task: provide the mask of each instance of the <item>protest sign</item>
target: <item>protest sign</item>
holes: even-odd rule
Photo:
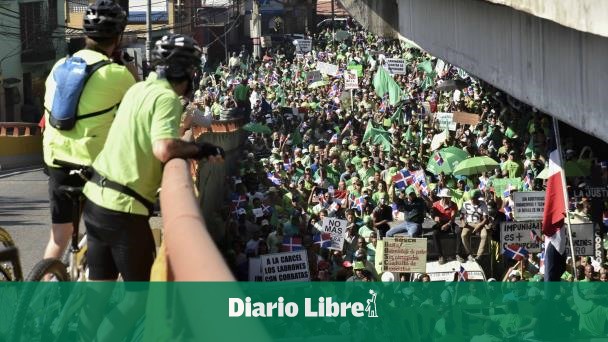
[[[296,52],[299,53],[306,53],[311,51],[312,44],[312,40],[308,39],[297,39],[293,42],[296,47]]]
[[[478,124],[480,120],[480,116],[476,114],[458,111],[453,113],[453,118],[454,122],[469,125],[474,126]]]
[[[317,65],[317,70],[324,74],[332,76],[336,76],[338,73],[338,67],[337,65],[323,62],[318,62]]]
[[[608,188],[604,187],[585,187],[583,188],[574,188],[573,193],[573,197],[580,198],[584,197],[591,198],[595,198],[608,199]]]
[[[440,133],[433,136],[430,147],[430,151],[434,151],[441,147],[443,143],[447,140],[448,136],[446,131],[445,130]]]
[[[264,216],[263,209],[261,208],[254,208],[253,207],[252,212],[256,218],[258,218]]]
[[[514,202],[514,212],[513,210],[514,217],[517,221],[540,220],[543,216],[545,197],[545,191],[532,191],[518,192],[520,191],[512,193],[512,198]]]
[[[384,238],[382,258],[382,271],[399,272],[426,272],[427,242],[425,238],[393,237]],[[378,258],[378,253],[375,257]]]
[[[310,281],[310,275],[307,254],[305,250],[300,251],[262,255],[260,258],[263,277],[263,281]]]
[[[363,76],[363,70],[362,65],[354,64],[356,65],[351,65],[347,66],[347,70],[354,70],[359,78]]]
[[[541,221],[529,221],[525,222],[502,222],[500,226],[501,248],[501,253],[504,253],[505,246],[513,244],[520,246],[527,250],[528,252],[537,253],[541,251]]]
[[[338,41],[343,41],[348,39],[349,37],[350,39],[350,33],[347,31],[341,30],[339,30],[335,32],[335,39]]]
[[[341,251],[343,247],[345,238],[346,227],[349,223],[345,220],[342,220],[333,218],[325,217],[322,222],[323,231],[331,235],[332,243],[331,247],[329,249],[337,250]]]
[[[319,71],[315,70],[316,71],[311,71],[307,73],[306,78],[307,76],[307,83],[310,83],[308,84],[315,82],[320,81],[323,79],[321,74]]]
[[[593,227],[593,223],[586,223],[582,224],[572,224],[571,226],[574,250],[575,256],[594,256],[595,252],[595,236]],[[567,241],[566,248],[567,253],[568,257],[571,253],[568,235],[566,234]]]
[[[357,89],[359,88],[358,81],[358,77],[356,73],[354,72],[345,72],[344,75],[345,85],[344,89],[346,90],[353,89]]]
[[[263,280],[261,264],[261,259],[259,258],[250,258],[249,261],[249,281],[261,282]]]
[[[456,124],[453,119],[453,113],[441,113],[437,112],[439,113],[435,113],[435,119],[438,121],[439,127],[442,130],[448,129],[452,131],[456,131]]]
[[[387,58],[384,66],[387,71],[392,74],[406,74],[406,61],[403,59],[391,58]]]
[[[445,62],[443,60],[439,59],[438,59],[436,63],[435,70],[436,73],[440,75],[443,71],[445,67]]]

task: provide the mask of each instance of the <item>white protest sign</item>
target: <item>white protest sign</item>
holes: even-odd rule
[[[382,262],[381,266],[383,272],[426,272],[427,244],[427,240],[423,238],[393,237],[392,238],[386,237],[383,241],[383,245]],[[378,252],[376,256],[378,257]]]
[[[342,220],[333,218],[325,217],[322,222],[323,231],[331,235],[332,243],[330,249],[342,251],[345,239],[346,228],[348,224],[347,220]]]
[[[443,60],[439,59],[438,58],[435,68],[435,72],[440,75],[443,71],[445,67],[445,62]]]
[[[574,250],[576,256],[594,256],[595,249],[594,242],[595,236],[593,227],[593,223],[587,223],[583,224],[571,224]],[[571,253],[570,244],[569,246],[569,239],[566,244],[566,249],[568,257]]]
[[[296,47],[296,52],[301,53],[306,53],[311,51],[312,44],[312,40],[308,39],[295,39],[293,43]]]
[[[267,282],[276,281],[310,281],[310,275],[307,254],[305,250],[292,252],[279,253],[263,255],[260,257],[263,277],[263,281]]]
[[[531,191],[521,192],[517,191],[512,193],[512,198],[514,202],[514,216],[517,221],[540,220],[542,219],[543,215],[545,199],[545,191]]]
[[[259,258],[250,258],[249,261],[249,281],[260,282],[263,280],[261,264],[261,259]]]
[[[392,74],[406,74],[406,61],[403,59],[391,58],[387,58],[384,66],[387,71]]]
[[[442,130],[448,129],[452,131],[456,131],[456,124],[453,120],[453,113],[441,113],[437,112],[439,113],[435,113],[435,119],[437,120],[439,124],[439,128]]]
[[[256,208],[252,209],[252,212],[256,218],[262,217],[264,216],[263,209],[259,208]]]
[[[345,86],[344,89],[346,90],[353,89],[357,89],[359,88],[358,79],[356,72],[345,72],[344,75]]]
[[[317,70],[324,74],[332,76],[336,76],[338,73],[338,66],[333,64],[322,62],[318,62],[317,65]]]
[[[307,80],[307,81],[309,84],[315,82],[320,81],[323,79],[321,74],[319,71],[315,70],[316,71],[311,71],[306,74]]]
[[[537,253],[541,251],[541,233],[542,235],[541,226],[541,221],[529,221],[527,222],[503,222],[500,226],[501,248],[501,253],[504,253],[505,246],[513,244],[520,246],[527,250],[528,252]]]

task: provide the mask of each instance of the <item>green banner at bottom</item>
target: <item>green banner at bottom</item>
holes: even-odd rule
[[[0,283],[0,341],[123,341],[181,341],[186,340],[209,341],[265,341],[274,340],[297,341],[494,341],[584,341],[608,338],[608,285],[601,283],[497,283],[468,282],[434,283],[194,283],[120,283]]]

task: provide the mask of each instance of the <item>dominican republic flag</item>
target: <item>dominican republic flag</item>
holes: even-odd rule
[[[359,211],[363,211],[363,206],[365,198],[363,195],[362,197],[356,198],[353,204],[353,207],[359,210]]]
[[[283,240],[282,246],[281,248],[281,252],[291,252],[296,251],[303,250],[302,241],[303,240],[299,237],[285,237]]]
[[[442,157],[441,156],[439,152],[437,152],[436,154],[435,152],[433,159],[434,157],[434,161],[438,164],[437,165],[441,166],[443,163],[444,162]]]
[[[527,250],[520,246],[515,244],[513,244],[505,246],[504,255],[508,257],[517,261],[523,260],[528,254]]]
[[[332,144],[337,144],[338,142],[338,135],[336,134],[334,134],[330,139],[329,143]]]
[[[532,177],[528,174],[527,173],[524,179],[524,189],[527,190],[531,190],[533,186],[533,184]]]
[[[458,273],[458,282],[465,281],[469,280],[468,279],[468,273],[461,264]]]
[[[328,208],[329,211],[333,211],[335,212],[339,210],[340,209],[340,205],[336,202],[334,201]]]
[[[511,193],[512,190],[516,190],[515,189],[510,183],[507,188],[503,192],[503,197],[509,197]]]
[[[532,242],[538,243],[542,243],[542,239],[541,238],[536,232],[533,228],[530,232],[530,237]]]
[[[267,178],[275,185],[280,186],[282,183],[281,179],[277,177],[276,176],[273,172],[267,174]]]
[[[313,236],[313,240],[314,244],[318,244],[322,248],[330,248],[332,245],[331,233],[318,233]]]
[[[397,172],[392,178],[394,184],[396,189],[402,189],[406,187],[407,185],[407,183],[406,178],[402,172]]]
[[[272,208],[271,206],[267,206],[263,204],[261,206],[263,214],[266,215],[271,215],[272,213]]]
[[[291,159],[288,159],[287,161],[283,163],[283,167],[285,171],[290,171],[292,167],[292,163],[293,164]]]
[[[247,197],[248,196],[244,195],[233,194],[232,199],[232,204],[231,208],[234,209],[240,208],[244,207],[247,203]]]
[[[485,190],[487,185],[487,180],[481,177],[480,176],[479,181],[480,182],[478,188],[480,190]]]
[[[549,160],[549,175],[547,182],[545,202],[542,225],[542,232],[545,237],[545,281],[560,281],[562,275],[565,270],[565,241],[565,232],[564,223],[566,212],[566,206],[564,193],[565,187],[562,174],[563,170],[559,150],[555,149],[550,153]]]

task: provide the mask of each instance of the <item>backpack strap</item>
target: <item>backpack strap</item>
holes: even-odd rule
[[[152,216],[154,212],[154,204],[148,200],[140,194],[135,191],[127,186],[118,183],[108,179],[100,174],[95,170],[91,167],[89,170],[90,174],[90,178],[87,180],[94,183],[101,187],[104,187],[112,189],[133,198],[145,206],[148,211],[148,216]]]
[[[83,90],[80,94],[81,97],[85,86],[91,76],[98,70],[103,67],[112,63],[111,61],[107,60],[102,60],[92,64],[86,66],[87,73],[84,82]],[[91,113],[86,114],[82,115],[76,115],[76,120],[78,120],[96,116],[101,115],[110,111],[119,106],[120,102],[105,109]],[[80,104],[80,96],[78,102]]]

